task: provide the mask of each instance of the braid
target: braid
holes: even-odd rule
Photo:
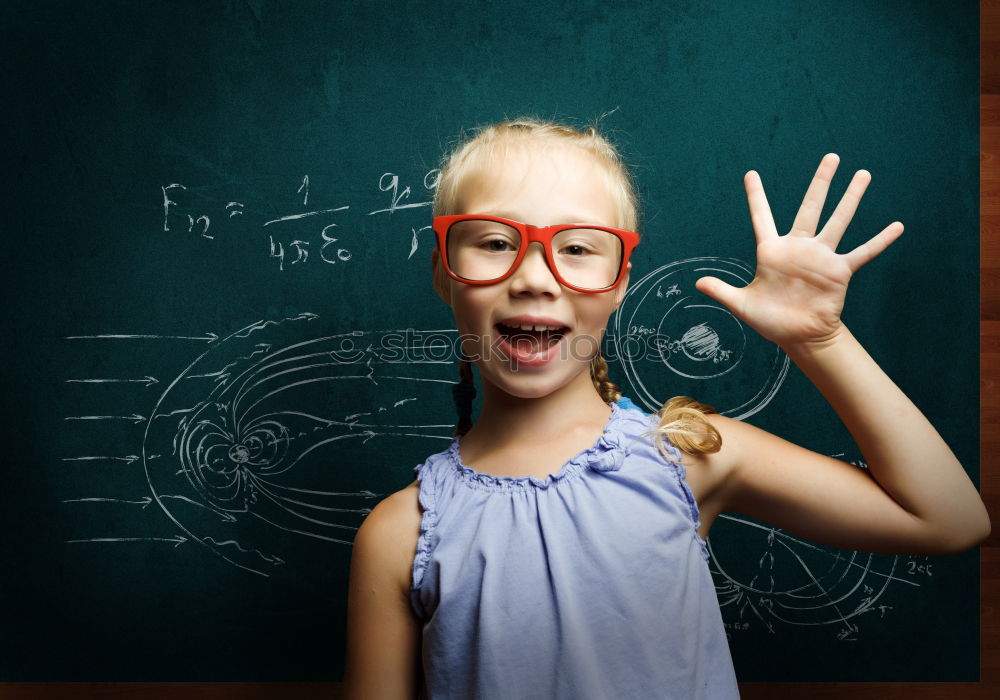
[[[476,393],[472,370],[472,363],[463,355],[459,361],[460,382],[453,385],[452,392],[459,420],[453,433],[453,437],[463,435],[469,431],[472,425],[472,403]]]
[[[678,396],[670,399],[657,412],[657,427],[652,430],[658,449],[668,460],[672,459],[663,446],[665,440],[682,451],[691,454],[713,453],[720,451],[722,444],[721,432],[708,420],[707,415],[717,413],[715,408],[686,396]],[[608,378],[608,364],[600,352],[591,362],[591,378],[603,401],[607,403],[618,401],[622,395],[621,389]]]
[[[602,353],[598,353],[593,359],[591,365],[591,378],[602,399],[606,403],[616,402],[621,398],[622,394],[621,390],[615,383],[611,381],[608,375],[608,365]]]

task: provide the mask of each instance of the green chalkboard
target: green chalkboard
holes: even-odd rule
[[[4,339],[3,486],[0,490],[0,681],[336,681],[342,678],[348,565],[356,529],[376,502],[413,480],[412,467],[448,445],[454,422],[454,319],[430,286],[430,206],[440,158],[464,128],[525,113],[583,124],[598,117],[636,172],[644,212],[629,296],[608,327],[608,356],[653,327],[672,338],[661,359],[611,360],[611,377],[646,412],[683,393],[811,449],[861,465],[859,451],[831,408],[786,356],[692,288],[704,267],[737,286],[753,278],[754,240],[741,178],[750,168],[760,172],[779,228],[786,232],[822,154],[842,156],[823,221],[858,168],[874,176],[840,251],[850,250],[896,219],[907,227],[903,237],[853,279],[843,317],[855,336],[931,420],[978,484],[978,2],[647,2],[246,2],[13,2],[2,6],[6,130],[4,285],[9,326]],[[740,680],[972,681],[978,678],[978,551],[947,558],[873,555],[814,544],[737,513],[723,513],[710,532],[711,566]]]

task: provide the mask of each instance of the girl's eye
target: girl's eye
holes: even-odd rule
[[[581,257],[590,251],[583,246],[577,245],[567,245],[562,248],[561,252],[569,251],[572,257]]]
[[[491,239],[481,243],[481,246],[492,252],[508,252],[504,246],[510,246],[509,242],[501,239]],[[499,243],[499,247],[495,245]]]

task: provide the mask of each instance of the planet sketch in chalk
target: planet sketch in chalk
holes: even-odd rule
[[[728,258],[702,257],[676,261],[655,269],[630,286],[611,322],[613,333],[610,344],[625,373],[624,393],[648,411],[655,411],[676,393],[677,379],[697,381],[696,399],[713,406],[722,414],[740,420],[759,411],[774,398],[788,372],[789,359],[781,349],[746,326],[725,307],[696,289],[694,284],[700,277],[711,275],[739,288],[749,284],[753,277],[751,267],[742,261]]]

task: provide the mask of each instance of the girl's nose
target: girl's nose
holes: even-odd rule
[[[519,266],[510,278],[511,286],[513,292],[529,290],[539,293],[544,292],[559,293],[561,286],[548,265],[542,244],[534,241],[529,246]]]

